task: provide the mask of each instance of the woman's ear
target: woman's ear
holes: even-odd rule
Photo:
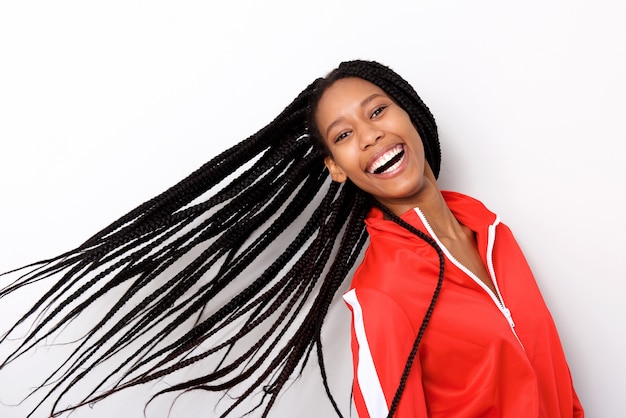
[[[324,162],[329,171],[331,175],[332,180],[339,183],[343,183],[347,180],[347,176],[343,170],[336,164],[332,157],[328,156],[324,158]]]

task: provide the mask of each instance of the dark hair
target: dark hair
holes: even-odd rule
[[[315,139],[314,110],[327,87],[342,77],[359,77],[378,85],[408,112],[423,141],[426,158],[436,176],[439,172],[440,152],[435,121],[427,108],[407,81],[382,64],[365,61],[349,61],[307,87],[278,117],[258,132],[209,161],[178,184],[126,214],[70,252],[30,265],[18,279],[0,290],[0,298],[35,282],[55,278],[46,292],[0,340],[0,345],[16,334],[20,326],[29,327],[19,346],[0,365],[0,369],[69,326],[78,315],[96,310],[100,319],[75,344],[74,352],[34,391],[44,393],[36,409],[52,396],[51,416],[91,403],[126,388],[150,382],[194,365],[199,373],[153,395],[192,390],[227,391],[237,387],[243,390],[221,414],[226,416],[253,394],[262,391],[265,417],[289,379],[307,362],[315,349],[324,386],[337,414],[341,415],[327,385],[321,336],[325,315],[368,240],[363,220],[375,201],[348,181],[343,184],[331,182],[323,163],[325,151]],[[438,285],[418,335],[389,414],[393,414],[440,288],[444,270],[442,263]],[[63,406],[87,375],[104,372],[106,377],[67,408]],[[414,229],[415,233],[435,247],[443,263],[441,252],[429,237]],[[389,211],[388,216],[408,229],[413,229]],[[210,370],[206,366],[207,359],[216,359]],[[111,302],[101,313],[101,302]],[[106,300],[116,294],[115,303]]]

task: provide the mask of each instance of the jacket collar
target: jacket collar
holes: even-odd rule
[[[486,232],[489,226],[496,222],[497,216],[489,210],[479,201],[469,196],[457,192],[447,191],[441,191],[442,195],[446,203],[458,221],[468,227],[479,235],[479,236]],[[413,234],[392,221],[384,219],[382,211],[376,207],[372,207],[365,220],[368,232],[372,237],[379,232],[385,232],[403,236],[416,238]],[[415,210],[409,210],[401,215],[401,218],[416,228],[427,234],[429,233]]]

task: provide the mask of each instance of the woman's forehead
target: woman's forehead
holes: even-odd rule
[[[325,117],[328,112],[334,113],[341,112],[345,107],[360,106],[372,96],[390,97],[382,89],[373,83],[363,79],[354,77],[339,79],[328,87],[321,97],[318,104],[316,115],[318,119],[324,115]]]
[[[347,77],[334,81],[325,91],[321,97],[320,102],[329,96],[335,99],[342,97],[363,94],[367,94],[374,91],[385,94],[382,88],[367,80],[357,77]]]

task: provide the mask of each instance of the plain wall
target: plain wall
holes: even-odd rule
[[[591,2],[560,0],[514,2],[445,0],[441,1],[234,1],[230,2],[172,1],[108,1],[2,2],[0,12],[0,272],[59,253],[74,246],[127,211],[180,180],[211,157],[263,127],[310,82],[349,58],[375,59],[390,66],[415,86],[438,120],[443,151],[440,185],[480,198],[512,228],[530,262],[559,329],[576,387],[589,417],[624,417],[626,332],[625,194],[626,30],[624,2],[605,0]],[[330,417],[329,406],[314,377],[302,379],[285,395],[273,416]],[[141,416],[150,389],[142,389],[79,411],[73,417]],[[350,380],[349,347],[338,343],[333,369],[342,394]],[[194,395],[172,412],[172,416],[202,416],[208,402]],[[344,343],[348,312],[340,303],[334,308],[331,333]],[[0,395],[27,383],[28,370],[14,376],[0,371]],[[11,313],[31,302],[27,293],[22,300],[0,301],[0,310]],[[0,406],[1,417],[23,417],[23,408]],[[167,415],[149,409],[147,417]]]

